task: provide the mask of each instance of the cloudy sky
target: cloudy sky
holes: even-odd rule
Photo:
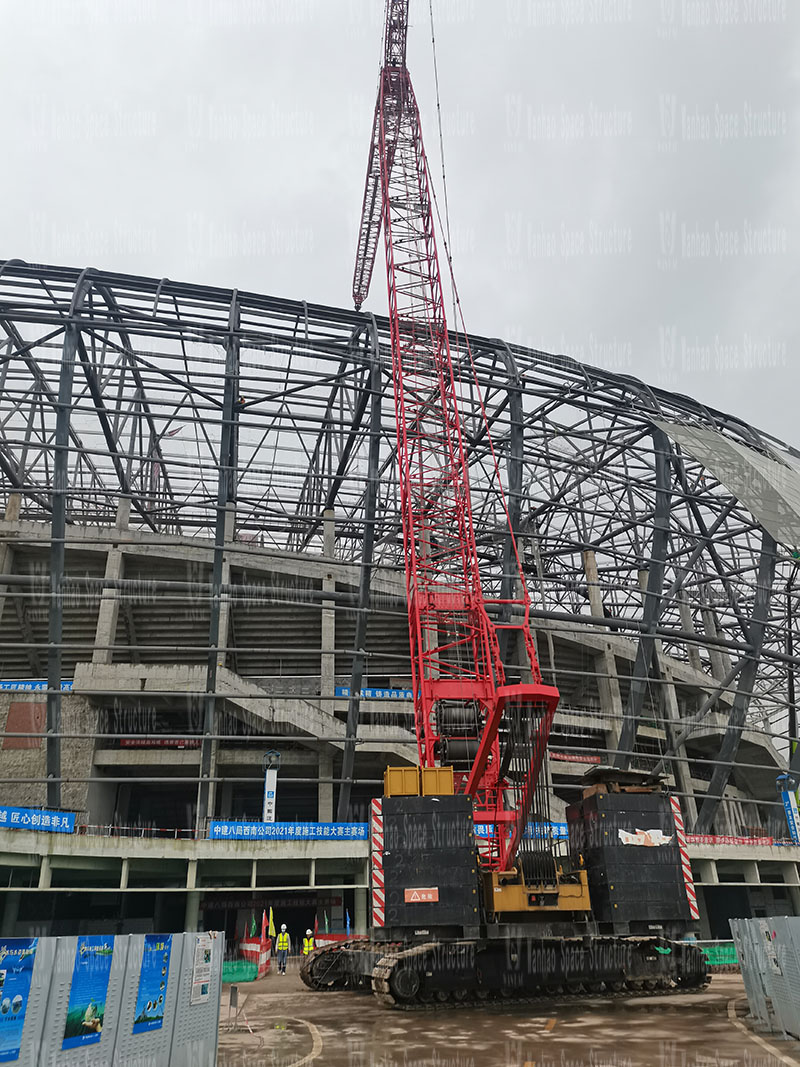
[[[792,0],[432,0],[438,60],[454,271],[469,329],[629,373],[737,414],[797,446],[800,225],[800,6]],[[378,0],[8,0],[1,7],[4,152],[1,257],[163,276],[347,307],[378,68],[383,3]],[[428,0],[411,0],[410,61],[431,163],[441,202],[441,177]],[[376,273],[367,309],[385,310],[383,272]]]

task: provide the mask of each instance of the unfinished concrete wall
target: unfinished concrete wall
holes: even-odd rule
[[[46,698],[42,692],[1,692],[0,700],[0,803],[21,806],[46,806],[46,750],[45,741],[46,717]],[[65,693],[62,697],[62,733],[90,735],[83,737],[64,737],[62,741],[62,807],[81,813],[87,809],[88,782],[69,780],[91,777],[94,747],[93,735],[98,731],[98,711],[83,697]],[[8,736],[21,733],[34,735],[27,738]]]

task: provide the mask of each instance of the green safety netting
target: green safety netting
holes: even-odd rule
[[[254,981],[257,977],[258,968],[255,962],[244,960],[231,960],[223,962],[222,975],[222,983],[236,983]]]

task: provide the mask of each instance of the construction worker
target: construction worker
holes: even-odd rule
[[[315,948],[313,935],[311,929],[307,929],[303,942],[302,954],[306,956]]]
[[[288,934],[286,925],[283,924],[277,938],[276,944],[278,963],[279,974],[286,975],[286,969],[287,959],[290,947],[290,939]]]

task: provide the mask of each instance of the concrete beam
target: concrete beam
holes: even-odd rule
[[[369,852],[369,841],[350,839],[319,839],[294,841],[182,839],[164,838],[112,837],[84,835],[50,835],[26,830],[0,831],[0,862],[3,866],[38,867],[42,856],[49,855],[52,866],[96,866],[106,871],[116,869],[123,858],[158,865],[169,861],[187,863],[220,859],[249,861],[255,853],[264,862],[326,860],[356,860],[367,857]]]

